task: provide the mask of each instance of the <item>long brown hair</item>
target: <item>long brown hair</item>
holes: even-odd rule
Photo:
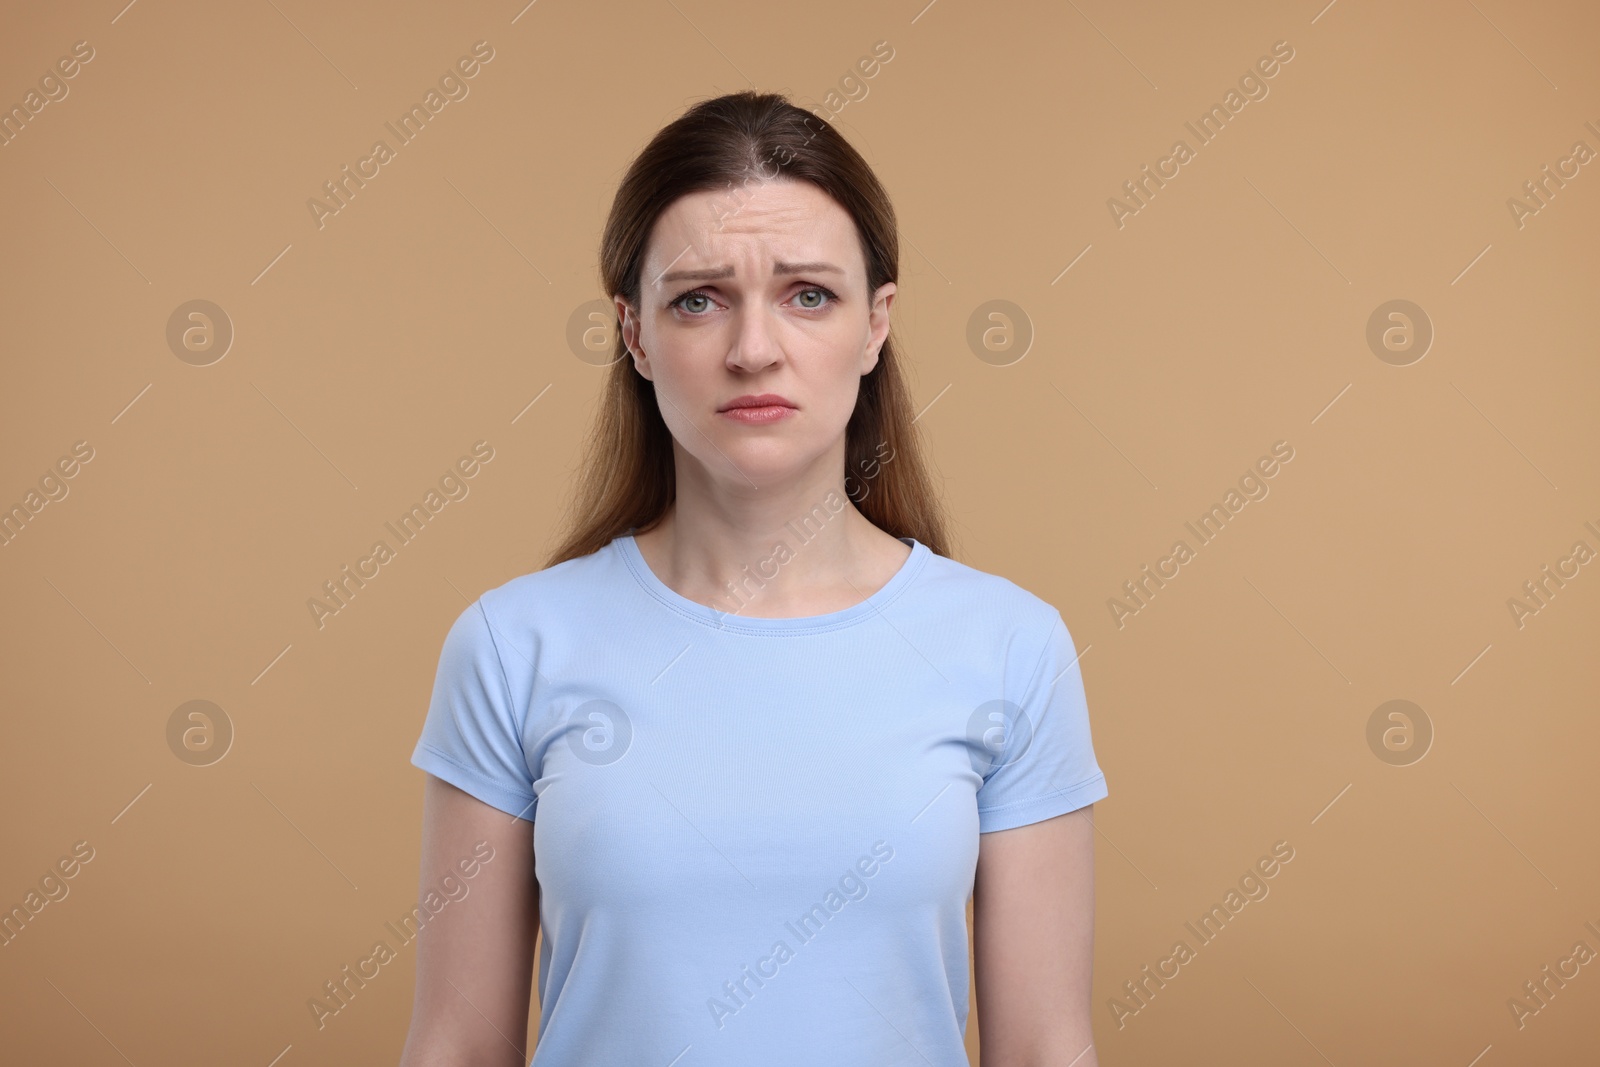
[[[703,101],[660,130],[632,163],[616,193],[602,237],[599,270],[604,295],[623,294],[633,307],[640,306],[640,277],[648,239],[660,214],[683,195],[782,177],[812,182],[853,216],[866,263],[868,296],[899,274],[896,218],[887,194],[864,158],[828,123],[779,95],[743,91]],[[674,445],[654,394],[654,384],[636,372],[617,327],[613,356],[566,517],[565,532],[545,567],[595,552],[621,534],[648,531],[660,522],[675,500]],[[949,555],[946,522],[913,420],[912,398],[891,333],[884,339],[876,366],[861,379],[857,403],[846,429],[846,490],[860,512],[875,525],[896,537],[911,536],[941,555]]]

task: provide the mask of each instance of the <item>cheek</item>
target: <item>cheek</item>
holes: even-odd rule
[[[709,400],[709,390],[703,373],[679,346],[652,357],[652,371],[656,396],[668,425],[676,428],[685,419],[693,419],[691,412],[698,411],[704,401]]]
[[[853,409],[862,376],[862,356],[867,344],[869,330],[864,322],[852,319],[831,324],[812,338],[806,352],[798,354],[797,363],[804,368],[802,373],[817,400],[832,408],[840,408],[847,415]]]
[[[806,376],[806,388],[813,409],[819,417],[818,421],[842,432],[854,410],[860,392],[861,376],[858,363],[853,354],[829,360],[825,366],[818,366],[815,372]]]
[[[727,390],[723,364],[715,345],[706,343],[709,333],[698,336],[688,335],[669,336],[664,342],[658,338],[656,349],[649,348],[654,390],[662,417],[674,437],[693,451],[706,447],[704,434],[720,420],[713,410],[716,402]]]

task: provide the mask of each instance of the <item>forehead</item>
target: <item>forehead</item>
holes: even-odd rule
[[[687,194],[672,203],[656,221],[645,260],[647,280],[670,268],[682,269],[776,260],[830,260],[854,274],[865,271],[855,225],[849,213],[825,192],[809,182],[781,179]]]

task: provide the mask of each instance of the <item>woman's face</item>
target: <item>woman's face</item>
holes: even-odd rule
[[[869,296],[864,259],[852,217],[813,183],[784,179],[748,183],[742,190],[689,194],[676,201],[657,219],[644,257],[638,308],[615,296],[622,333],[639,373],[653,382],[661,413],[684,459],[698,462],[690,477],[702,476],[735,493],[796,480],[833,482],[843,477],[845,430],[857,398],[861,377],[874,367],[887,332],[895,285],[887,282]],[[736,413],[739,399],[765,396],[774,402]]]

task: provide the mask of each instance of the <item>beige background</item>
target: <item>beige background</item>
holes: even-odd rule
[[[906,238],[895,321],[968,564],[1007,576],[1060,607],[1078,644],[1109,798],[1099,805],[1095,1021],[1102,1064],[1576,1064],[1596,1056],[1600,961],[1588,964],[1520,1027],[1507,1002],[1582,942],[1600,952],[1594,647],[1600,632],[1600,566],[1586,565],[1519,629],[1506,602],[1582,541],[1600,551],[1595,282],[1600,164],[1590,163],[1520,228],[1506,202],[1580,140],[1600,151],[1592,4],[1428,3],[1042,4],[664,4],[218,5],[18,7],[0,38],[0,100],[9,108],[82,39],[95,55],[0,153],[5,229],[0,507],[18,505],[80,440],[94,455],[0,552],[5,621],[2,906],[12,908],[78,840],[95,855],[0,954],[8,1062],[392,1064],[409,1021],[414,945],[318,1031],[306,1002],[415,903],[422,774],[408,765],[447,625],[480,592],[538,566],[603,373],[567,346],[568,318],[593,298],[597,237],[622,168],[653,132],[698,99],[752,85],[818,108],[880,39],[895,52],[836,117],[893,195]],[[481,439],[495,457],[345,608],[318,628],[306,604]],[[1120,628],[1106,602],[1156,560],[1278,440],[1295,449],[1269,486]],[[345,208],[318,228],[308,205],[480,40],[495,57]],[[1295,57],[1120,229],[1106,205],[1280,40]],[[1423,359],[1396,367],[1367,346],[1368,317],[1394,298],[1420,305],[1436,333]],[[168,748],[168,719],[197,698],[218,704],[236,731],[225,759],[194,767]],[[166,343],[168,319],[195,298],[218,304],[236,334],[223,359],[191,366]],[[1393,766],[1366,739],[1373,711],[1395,698],[1417,704],[1435,734],[1424,760]],[[1185,931],[1279,840],[1296,855],[1208,946]],[[1110,1001],[1182,938],[1196,956],[1119,1028]],[[983,360],[967,345],[968,320],[990,299],[1013,302],[1013,347]]]

